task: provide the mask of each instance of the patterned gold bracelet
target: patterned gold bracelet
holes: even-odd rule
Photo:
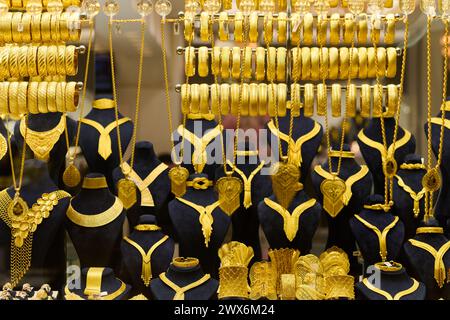
[[[38,107],[39,113],[46,113],[48,112],[47,101],[47,90],[48,82],[42,81],[44,82],[39,82],[38,87]]]
[[[383,111],[383,90],[382,86],[375,85],[374,87],[373,85],[373,104],[372,117],[376,118],[380,117]]]
[[[18,100],[18,94],[19,82],[10,82],[9,87],[8,93],[9,109],[9,113],[14,115],[18,115],[19,113]]]
[[[258,116],[259,112],[258,107],[258,93],[259,95],[258,88],[258,84],[254,83],[253,83],[249,85],[249,115],[253,117]]]
[[[329,75],[329,79],[337,79],[339,75],[339,49],[335,47],[331,47],[330,49],[329,47]]]
[[[303,44],[307,46],[311,46],[313,43],[313,27],[314,19],[313,14],[308,12],[304,15],[303,22]]]
[[[219,111],[220,97],[220,85],[218,84],[212,84],[211,87],[211,93],[210,91],[211,99],[211,113],[217,116],[221,116]]]
[[[221,12],[219,16],[219,30],[218,32],[219,36],[219,40],[224,41],[228,41],[229,37],[228,24],[228,13],[226,12]]]
[[[193,47],[186,47],[185,50],[185,75],[189,77],[191,77],[195,75],[196,69],[195,56],[196,58],[195,52],[195,48]]]
[[[40,76],[44,76],[48,75],[47,66],[47,57],[48,47],[46,46],[39,46],[38,49],[38,73]]]
[[[6,80],[10,78],[9,65],[9,59],[10,49],[7,47],[1,47],[0,50],[0,76],[2,80]]]
[[[271,117],[275,117],[277,114],[277,85],[273,83],[272,83],[268,85],[267,90],[267,97],[268,103],[267,101],[268,107],[268,115]]]
[[[291,116],[296,117],[300,116],[300,109],[302,108],[301,99],[301,89],[300,84],[296,83],[291,85],[291,103],[290,108]]]
[[[65,52],[65,56],[66,74],[69,76],[75,76],[78,72],[78,53],[75,47],[76,46],[67,46]]]
[[[358,48],[358,77],[362,79],[366,79],[368,74],[368,63],[367,52],[367,48],[363,47],[359,47],[361,48]]]
[[[207,77],[209,74],[209,52],[207,47],[203,46],[198,49],[198,75],[201,77]]]
[[[321,17],[323,16],[318,16],[317,25],[317,34],[316,39],[317,37],[317,43],[319,46],[323,46],[326,45],[327,36],[328,26],[328,19],[325,19]]]
[[[57,45],[59,46],[56,46],[57,53],[56,58],[56,71],[57,75],[65,76],[66,74],[66,65],[65,58],[66,50],[66,46],[62,45]]]
[[[53,13],[51,16],[50,28],[51,40],[54,42],[59,42],[60,40],[60,33],[59,29],[60,22],[59,24],[60,18],[60,14]]]
[[[230,78],[230,59],[231,51],[229,47],[223,47],[221,51],[221,75],[222,79],[226,79]]]
[[[352,39],[354,39],[355,27],[355,19],[352,13],[346,13],[344,17],[344,44],[349,45],[352,43]]]
[[[41,15],[41,38],[42,42],[48,43],[46,42],[51,42],[51,14],[47,12],[43,12]]]
[[[277,31],[278,39],[278,43],[282,44],[286,42],[287,30],[288,17],[286,12],[279,12],[278,18],[277,21],[278,30]]]
[[[230,111],[230,85],[227,83],[225,83],[220,85],[220,97],[221,109],[222,115],[228,115]]]
[[[370,40],[371,40],[371,43],[376,42],[374,43],[379,44],[380,40],[380,36],[381,32],[380,28],[376,26],[373,25],[375,24],[372,24]]]
[[[272,82],[276,80],[276,57],[277,53],[276,51],[277,49],[273,47],[269,47],[267,51],[267,80]]]
[[[257,82],[258,81],[264,81],[265,79],[265,65],[266,53],[264,48],[262,47],[257,47],[256,50],[256,70],[255,74]]]
[[[386,48],[382,47],[378,47],[377,50],[378,68],[378,76],[380,77],[384,77],[386,74],[387,67],[387,63]]]
[[[200,112],[200,89],[199,84],[192,84],[190,87],[190,113],[197,114]]]
[[[237,42],[243,42],[244,37],[243,30],[244,17],[242,12],[238,11],[239,12],[236,12],[234,19],[234,40]]]
[[[258,106],[259,114],[260,116],[264,116],[267,115],[268,111],[267,112],[268,105],[267,107],[268,99],[268,87],[266,83],[262,83],[258,84]]]
[[[327,86],[322,83],[318,83],[316,87],[317,91],[317,115],[320,116],[325,116],[326,112],[326,110],[328,107],[328,101]]]
[[[63,12],[60,17],[59,23],[60,37],[61,41],[65,42],[70,40],[69,28],[68,28],[70,13],[68,12]]]
[[[292,68],[291,66],[292,80],[296,82],[297,82],[301,80],[302,67],[302,63],[301,48],[296,47],[291,49],[291,62]]]
[[[387,87],[387,109],[385,115],[387,117],[394,117],[396,114],[398,106],[398,94],[399,94],[397,86],[394,84],[389,84]]]
[[[14,46],[10,48],[9,59],[9,72],[11,77],[16,79],[20,77],[19,70],[19,47],[15,46]]]
[[[310,79],[315,81],[320,79],[320,49],[317,47],[313,47],[310,49],[311,61],[311,66]]]
[[[56,108],[58,112],[62,112],[62,113],[66,112],[65,101],[65,82],[57,82],[56,89]]]
[[[341,95],[341,85],[337,83],[333,83],[335,84],[332,84],[331,93],[331,101],[332,117],[340,117],[341,115],[341,108],[342,104]]]
[[[243,74],[244,79],[252,79],[252,70],[253,72],[252,63],[252,56],[253,58],[252,48],[250,47],[246,47],[242,50],[244,50],[244,55]]]
[[[348,78],[349,68],[349,48],[345,47],[341,47],[340,49],[339,47],[339,79],[346,79]]]
[[[386,47],[387,62],[386,77],[390,78],[394,78],[396,76],[397,70],[397,52],[395,48],[391,47],[387,48]]]
[[[338,13],[333,13],[330,18],[330,44],[335,46],[340,44],[340,25],[341,27],[340,20],[340,14]]]
[[[18,57],[19,73],[20,77],[28,77],[28,62],[27,64],[28,56],[28,47],[26,46],[22,46],[18,47],[19,50]]]
[[[200,96],[200,102],[199,104],[200,108],[200,112],[201,114],[205,114],[209,113],[209,85],[205,83],[201,84],[200,84],[199,88]]]
[[[241,93],[241,100],[240,107],[241,105],[240,112],[241,116],[248,116],[249,114],[249,105],[250,93],[249,84],[245,83],[243,83],[241,87],[242,92]]]
[[[32,114],[37,114],[39,113],[38,104],[38,90],[39,82],[35,82],[33,81],[34,82],[29,82],[28,89],[28,111]]]
[[[376,76],[375,57],[375,50],[373,47],[369,47],[368,49],[367,47],[367,56],[368,60],[367,71],[368,69],[367,77],[370,78],[375,78]]]
[[[236,83],[232,83],[231,86],[230,93],[231,91],[231,110],[230,110],[232,115],[237,115],[240,102],[240,85]]]
[[[277,50],[276,64],[277,66],[276,73],[276,77],[278,82],[285,82],[286,78],[286,61],[287,49],[283,47],[278,47]]]
[[[11,31],[12,35],[12,39],[14,43],[22,43],[22,32],[18,31],[21,30],[19,27],[22,22],[22,12],[14,12],[13,15],[11,25],[12,30]]]
[[[285,83],[281,83],[277,85],[277,102],[278,112],[278,116],[283,117],[287,116],[286,115],[287,97],[287,86]]]
[[[0,83],[0,114],[8,114],[9,112],[9,105],[8,101],[9,93],[9,82],[5,81]]]
[[[351,72],[351,77],[353,78],[357,78],[359,70],[359,55],[358,48],[354,48],[354,47],[349,49],[349,62],[351,58],[351,70],[350,67],[350,62],[349,65],[349,72]]]
[[[308,83],[304,85],[304,106],[303,104],[304,110],[304,116],[307,117],[312,117],[314,113],[314,86],[312,83]]]
[[[66,82],[65,93],[65,107],[67,112],[75,112],[77,108],[79,100],[79,94],[77,88],[76,89],[77,83],[75,82],[68,82],[67,84]]]
[[[232,50],[232,77],[235,79],[240,79],[241,71],[241,51],[240,47],[233,47]]]
[[[24,114],[28,113],[27,99],[28,83],[29,82],[19,82],[18,93],[17,97],[18,109],[19,114]]]
[[[249,41],[252,43],[256,43],[258,40],[258,12],[253,12],[250,14],[249,21]]]
[[[47,107],[49,112],[57,112],[56,97],[57,83],[59,82],[49,82],[47,86]]]
[[[194,37],[194,20],[192,19],[185,18],[184,21],[184,37],[186,42],[190,43],[193,41]]]
[[[301,49],[302,53],[302,72],[301,79],[304,80],[309,80],[311,76],[311,51],[309,47],[304,47]]]
[[[31,37],[33,42],[36,43],[42,42],[41,41],[41,14],[37,15],[33,15],[31,18]]]
[[[266,43],[270,43],[273,42],[273,17],[272,13],[269,13],[265,15],[264,20],[264,28],[263,26],[264,34],[264,38]]]
[[[370,116],[371,98],[371,94],[370,85],[368,84],[362,84],[361,87],[360,100],[361,116],[364,118],[369,118]]]
[[[346,98],[347,116],[350,117],[355,117],[356,115],[356,85],[352,83],[351,83],[347,89],[348,91],[346,94]]]
[[[395,16],[394,14],[387,14],[386,17],[386,25],[384,39],[385,44],[393,44],[395,40],[395,27],[396,23]]]
[[[52,76],[57,75],[56,66],[57,51],[57,47],[55,46],[48,46],[47,49],[47,74]]]
[[[24,12],[22,16],[22,22],[21,20],[23,30],[22,33],[22,39],[23,43],[28,43],[32,42],[31,31],[31,25],[32,17],[30,13]]]
[[[11,43],[13,42],[12,35],[12,23],[13,13],[9,12],[8,12],[4,14],[0,20],[0,33],[2,36],[2,42],[5,43]]]
[[[210,33],[210,23],[209,25],[210,18],[208,13],[206,12],[202,12],[200,18],[200,37],[203,42],[205,42],[209,41]]]
[[[329,55],[329,49],[323,46],[321,54],[319,56],[319,74],[320,78],[325,77],[326,80],[329,76],[329,62],[330,64]],[[323,76],[322,74],[323,72]]]
[[[300,25],[301,23],[301,18],[299,13],[293,13],[291,16],[291,23],[290,27],[291,33],[291,42],[294,46],[298,45],[300,41],[301,29]]]

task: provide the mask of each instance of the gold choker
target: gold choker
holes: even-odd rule
[[[444,232],[442,227],[420,227],[416,229],[416,234],[443,234]]]
[[[343,152],[336,150],[330,150],[329,153],[330,157],[338,157],[354,159],[355,158],[355,154],[353,152],[349,151],[341,151]]]
[[[114,100],[103,98],[105,99],[99,99],[94,101],[93,103],[93,107],[94,109],[103,110],[110,109],[114,108]]]
[[[176,257],[178,258],[174,258],[172,262],[173,266],[174,266],[178,268],[193,268],[199,265],[199,260],[196,258],[190,257],[186,258],[182,257]]]
[[[401,270],[402,270],[403,267],[402,264],[392,261],[388,262],[380,262],[375,264],[374,266],[378,269],[385,272],[397,272]]]
[[[97,178],[85,178],[83,181],[82,188],[85,189],[101,189],[108,188],[108,186],[105,177],[99,177]]]
[[[117,218],[118,218],[123,211],[123,205],[119,198],[116,197],[114,204],[110,208],[105,211],[98,214],[88,215],[80,213],[73,208],[71,202],[67,211],[67,217],[75,224],[82,227],[86,227],[90,228],[99,227],[103,226],[112,222]]]
[[[422,169],[426,170],[426,166],[424,164],[420,163],[410,163],[412,164],[406,163],[404,163],[400,165],[400,169],[407,170],[418,170]]]
[[[391,205],[390,204],[386,205],[386,204],[377,203],[377,204],[368,205],[364,205],[364,209],[375,210],[379,211],[383,210],[383,211],[387,212],[391,209]]]
[[[154,224],[139,224],[134,227],[135,230],[140,231],[160,231],[161,229],[162,228]]]

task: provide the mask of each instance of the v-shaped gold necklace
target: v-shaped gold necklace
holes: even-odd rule
[[[369,282],[367,278],[366,278],[364,279],[363,280],[363,284],[370,290],[386,298],[386,300],[399,300],[405,296],[409,295],[413,293],[417,290],[419,286],[419,282],[412,278],[413,282],[413,283],[411,287],[407,289],[397,292],[394,296],[388,292],[377,287],[373,285]]]
[[[181,287],[176,284],[166,277],[165,273],[163,273],[159,276],[161,280],[161,281],[169,287],[174,291],[175,291],[175,294],[172,300],[185,300],[185,293],[195,288],[200,286],[206,282],[211,278],[209,274],[205,274],[203,277],[192,283],[187,285],[188,286]]]

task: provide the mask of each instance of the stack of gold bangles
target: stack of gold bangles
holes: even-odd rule
[[[17,10],[21,9],[25,9],[28,2],[28,0],[6,0],[8,7]],[[81,4],[81,0],[62,0],[62,5],[63,3],[64,8],[66,8],[70,6],[78,6],[78,8]],[[42,0],[40,1],[43,7],[47,7],[49,0]]]
[[[79,96],[79,85],[75,82],[0,82],[0,114],[7,114],[18,115],[28,113],[32,114],[53,112],[75,112],[78,104]]]

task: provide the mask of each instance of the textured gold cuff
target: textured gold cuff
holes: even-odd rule
[[[41,15],[41,38],[42,42],[48,43],[46,42],[51,42],[51,14],[47,12],[43,12]]]
[[[206,12],[202,12],[200,18],[200,37],[203,42],[208,42],[210,38],[210,17],[208,13]]]
[[[201,77],[207,77],[209,74],[209,52],[207,47],[203,46],[198,49],[198,75]]]
[[[226,83],[220,85],[220,96],[221,102],[220,100],[221,106],[220,104],[221,108],[222,115],[228,115],[230,111],[230,85]]]
[[[328,48],[324,47],[321,52],[319,59],[320,63],[320,79],[324,78],[326,79],[328,78],[329,66],[329,61],[330,63],[329,56],[329,52]]]
[[[267,84],[263,83],[260,83],[258,86],[258,100],[259,98],[258,104],[259,114],[260,116],[264,116],[268,113],[267,109],[268,89]]]
[[[308,12],[304,15],[303,22],[303,44],[307,46],[309,46],[313,44],[313,25],[314,19],[313,14]]]
[[[57,112],[56,100],[56,96],[57,82],[49,82],[47,86],[47,107],[49,112]]]
[[[219,16],[219,32],[218,30],[219,36],[219,40],[224,41],[228,41],[229,37],[228,24],[228,13],[226,12],[221,12]]]
[[[3,15],[2,16],[0,20],[0,33],[2,37],[2,42],[5,43],[11,43],[13,42],[12,33],[12,22],[13,14],[12,12],[8,12]]]
[[[38,85],[38,107],[39,113],[46,113],[48,112],[47,103],[47,89],[48,83],[44,81],[45,82],[40,82]]]
[[[366,79],[368,75],[368,63],[367,52],[367,48],[363,47],[359,47],[361,48],[358,48],[358,67],[359,65],[358,73],[358,77],[362,79]]]
[[[352,118],[356,116],[356,85],[354,84],[350,84],[348,88],[347,87],[346,100],[347,116]]]
[[[278,36],[278,43],[281,44],[282,44],[286,42],[287,30],[287,21],[288,23],[287,13],[285,12],[280,12],[278,16],[277,23],[278,21],[278,28],[277,32]]]
[[[319,64],[320,58],[320,50],[318,47],[314,47],[310,49],[311,61],[311,70],[310,74],[311,80],[319,80],[320,76],[320,68]]]
[[[221,75],[222,79],[226,79],[230,78],[230,51],[231,51],[229,47],[223,47],[221,51]]]
[[[273,17],[272,13],[268,13],[270,14],[266,14],[264,18],[264,38],[266,43],[271,43],[273,40]]]
[[[47,46],[39,46],[38,49],[38,72],[39,76],[46,76],[48,75],[47,70]]]
[[[61,41],[69,41],[70,39],[69,28],[68,28],[70,13],[68,12],[63,12],[60,17],[59,26],[60,33],[60,37]]]
[[[240,79],[241,71],[241,51],[240,47],[233,47],[232,52],[232,77],[235,79]]]
[[[41,41],[41,19],[42,15],[40,14],[38,15],[33,15],[31,19],[31,33],[32,41],[35,43],[40,43]]]
[[[9,63],[9,72],[11,77],[14,78],[18,78],[20,77],[19,70],[19,47],[14,46],[10,48]]]
[[[301,79],[304,80],[309,80],[311,76],[311,51],[309,47],[304,47],[300,50],[302,50],[302,72]]]
[[[335,117],[340,117],[341,115],[341,108],[342,104],[341,97],[341,85],[336,83],[332,84],[331,93],[331,100],[332,116]]]
[[[291,116],[298,116],[300,115],[301,101],[301,89],[300,84],[292,84],[291,87]]]
[[[37,65],[38,59],[38,47],[34,45],[31,45],[27,47],[27,62],[28,74],[31,78],[32,77],[38,76],[38,63]]]
[[[51,36],[51,40],[54,42],[58,42],[60,41],[59,22],[60,18],[60,14],[51,14],[50,30]]]
[[[277,67],[277,71],[276,73],[278,82],[284,82],[286,79],[286,59],[287,49],[283,47],[279,47],[278,49],[277,47],[277,56],[276,60]]]
[[[372,117],[380,117],[382,112],[383,112],[383,90],[382,86],[375,85],[373,88],[373,112]]]
[[[342,79],[346,79],[348,78],[349,66],[349,48],[345,47],[341,47],[339,50],[339,78]]]
[[[249,41],[252,43],[256,43],[258,40],[258,12],[253,12],[250,14],[249,21]]]
[[[9,112],[9,104],[8,100],[9,94],[9,82],[5,81],[6,82],[0,82],[0,114],[8,114]]]
[[[340,44],[340,14],[338,13],[334,13],[331,15],[330,22],[330,44],[335,46]]]
[[[10,82],[9,87],[8,95],[9,97],[8,102],[9,100],[9,112],[14,115],[18,115],[19,113],[18,100],[18,94],[19,82]]]
[[[361,112],[361,116],[365,118],[369,118],[370,116],[371,98],[371,94],[370,85],[366,84],[362,84],[361,86],[360,103]]]
[[[190,85],[186,84],[182,84],[181,87],[181,110],[182,114],[186,115],[190,113]]]
[[[65,103],[66,111],[69,112],[75,112],[77,108],[79,100],[79,94],[76,88],[76,82],[69,82],[67,83],[66,84],[65,93],[66,99]]]
[[[241,89],[242,90],[241,95],[242,95],[240,105],[240,115],[243,116],[248,116],[249,112],[249,99],[250,97],[249,86],[247,83],[243,83],[245,84],[242,84]]]
[[[0,76],[2,80],[6,80],[9,78],[10,78],[9,66],[9,62],[10,48],[6,47],[0,47]]]
[[[285,83],[281,83],[277,85],[277,103],[278,111],[277,109],[278,116],[282,117],[286,116],[286,109],[287,91],[287,87]]]
[[[270,117],[274,117],[277,116],[277,85],[275,84],[269,84],[267,89],[268,105],[268,114]]]
[[[200,112],[201,114],[205,114],[209,113],[209,85],[204,83],[202,85],[201,83],[199,88],[200,94]]]
[[[19,82],[18,93],[17,97],[18,109],[19,114],[24,114],[28,113],[27,98],[28,82]]]
[[[52,76],[57,75],[56,68],[56,67],[57,47],[52,45],[47,47],[47,74]]]
[[[234,40],[237,42],[243,42],[244,37],[243,30],[244,17],[242,13],[243,12],[236,12],[234,20]]]
[[[200,101],[200,91],[199,84],[194,84],[190,85],[190,113],[197,114],[200,112],[200,105],[199,107]]]
[[[20,77],[27,77],[29,76],[28,71],[28,62],[27,64],[28,56],[28,47],[26,46],[20,46],[19,49],[18,59],[19,71]]]
[[[397,52],[395,48],[391,47],[390,47],[386,49],[387,60],[387,64],[386,77],[390,78],[394,78],[396,76],[397,70]]]
[[[252,63],[252,56],[253,56],[251,47],[247,47],[243,49],[244,51],[244,55],[243,72],[242,70],[244,79],[251,79],[252,77],[252,70],[253,72]]]
[[[316,35],[318,45],[322,46],[326,45],[327,38],[328,24],[328,20],[323,18],[320,16],[318,16],[317,21],[317,37]]]
[[[327,86],[322,83],[318,84],[317,85],[317,115],[320,116],[325,116],[326,114],[326,110],[328,107],[328,101]]]
[[[195,62],[195,51],[194,47],[186,47],[185,50],[185,74],[186,76],[191,77],[195,75],[195,69],[196,71]]]
[[[37,114],[39,113],[38,104],[38,90],[39,82],[29,82],[28,89],[28,109],[31,114]]]
[[[276,61],[277,49],[273,47],[269,47],[267,51],[267,80],[270,81],[275,81],[276,71]]]
[[[335,47],[331,47],[330,49],[329,47],[329,79],[337,79],[339,75],[339,49]]]
[[[266,52],[264,48],[262,47],[257,47],[256,50],[256,73],[255,73],[257,82],[258,81],[264,81],[265,77],[265,62]]]
[[[349,49],[349,62],[350,60],[351,64],[349,64],[349,72],[351,72],[351,76],[352,78],[356,78],[358,76],[359,68],[359,59],[358,48],[353,48],[355,47]]]
[[[65,57],[66,47],[63,45],[59,45],[55,47],[57,48],[56,71],[58,75],[65,76],[66,74],[66,66]]]
[[[307,117],[312,117],[314,113],[314,86],[312,83],[308,83],[304,85],[304,106],[303,104],[304,110],[304,116]]]

